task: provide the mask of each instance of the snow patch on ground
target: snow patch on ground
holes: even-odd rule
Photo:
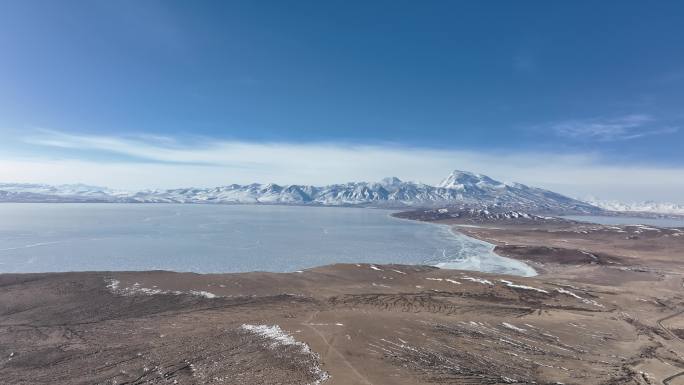
[[[306,344],[295,340],[292,336],[286,333],[277,325],[260,325],[242,324],[241,329],[254,333],[271,340],[271,347],[275,347],[283,345],[289,345],[301,347],[301,352],[308,354],[312,352]]]
[[[574,293],[568,290],[562,289],[563,288],[559,288],[557,289],[556,289],[559,293],[568,295],[574,297],[578,299],[582,299],[583,298]]]
[[[197,296],[201,296],[207,298],[217,298],[218,296],[210,292],[204,291],[194,291],[194,290],[189,293]]]
[[[111,291],[116,291],[119,289],[120,281],[118,280],[112,279],[108,279],[110,280],[106,280],[107,284],[106,287]]]
[[[577,299],[586,304],[593,305],[599,307],[603,307],[605,306],[601,304],[595,301],[595,300],[584,298],[568,290],[567,290],[560,288],[555,289],[560,293],[563,294],[568,295]]]
[[[480,283],[483,284],[492,285],[494,284],[490,281],[485,279],[466,276],[461,279],[468,280],[474,282]]]
[[[129,287],[121,287],[121,281],[114,279],[105,279],[107,289],[113,294],[126,296],[143,295],[178,295],[187,294],[206,298],[210,299],[219,298],[221,297],[208,291],[196,290],[192,290],[188,292],[156,289],[156,287],[150,288],[142,287],[140,283],[135,283]]]
[[[499,281],[503,283],[508,287],[535,291],[542,293],[548,294],[549,292],[546,290],[528,286],[516,284],[510,281],[501,279]]]
[[[526,332],[526,330],[522,328],[516,327],[516,326],[506,322],[503,322],[502,325],[507,328],[515,331],[522,332]]]
[[[269,341],[268,347],[274,349],[283,346],[292,346],[298,348],[301,354],[309,356],[315,364],[309,369],[316,379],[311,385],[319,385],[331,377],[326,371],[321,369],[319,363],[320,357],[317,353],[313,352],[307,344],[299,341],[281,329],[279,325],[260,325],[244,324],[240,326],[242,330],[255,334],[264,338]]]

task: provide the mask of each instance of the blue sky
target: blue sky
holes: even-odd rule
[[[434,184],[454,167],[555,189],[573,196],[591,195],[628,200],[654,199],[684,202],[684,4],[677,1],[647,2],[533,1],[517,2],[299,1],[204,1],[26,1],[0,2],[0,180],[59,183],[83,182],[130,188],[226,184],[236,182],[322,183],[374,179],[387,174]]]

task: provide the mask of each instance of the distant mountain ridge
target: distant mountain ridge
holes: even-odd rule
[[[235,184],[211,188],[188,188],[131,192],[117,191],[102,187],[80,185],[0,184],[0,202],[108,202],[131,203],[202,203],[243,204],[277,204],[343,206],[367,206],[393,208],[451,206],[474,207],[490,207],[538,212],[594,213],[602,211],[593,205],[550,191],[517,183],[508,184],[497,181],[487,176],[456,169],[437,186],[402,181],[396,177],[386,178],[379,182],[353,182],[323,186],[262,184],[239,185]]]
[[[606,210],[618,212],[645,213],[652,213],[678,215],[684,215],[684,205],[675,203],[647,201],[641,202],[632,202],[628,203],[611,200],[601,200],[593,198],[589,198],[584,201],[590,204]]]

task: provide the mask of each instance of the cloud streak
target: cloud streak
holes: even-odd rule
[[[455,167],[481,169],[482,163],[488,163],[491,156],[476,152],[441,150],[391,145],[362,145],[331,143],[258,143],[238,141],[196,140],[190,145],[173,138],[139,137],[119,137],[71,134],[57,131],[41,130],[38,134],[26,137],[24,142],[38,146],[62,150],[80,160],[79,152],[90,151],[117,156],[118,163],[123,155],[127,163],[158,163],[157,167],[164,165],[171,165],[179,170],[184,167],[196,170],[205,169],[204,174],[213,172],[213,182],[203,181],[202,185],[212,184],[264,182],[322,184],[359,180],[378,180],[383,177],[394,175],[433,184]],[[534,159],[516,156],[513,163],[531,166],[535,163]],[[178,178],[174,186],[192,184]],[[503,154],[497,157],[502,160],[512,156]],[[568,161],[562,157],[557,157],[562,164]]]
[[[551,130],[558,135],[567,138],[582,140],[615,141],[636,139],[649,136],[667,134],[672,134],[678,132],[678,127],[666,127],[658,126],[656,121],[651,115],[637,114],[607,119],[600,118],[581,120],[572,120],[561,122],[550,125]]]

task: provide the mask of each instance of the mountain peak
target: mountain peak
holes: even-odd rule
[[[380,184],[384,186],[395,186],[399,185],[403,183],[399,178],[395,177],[386,177],[381,180]]]
[[[452,189],[462,189],[466,186],[482,187],[485,186],[499,186],[503,184],[485,175],[469,172],[468,171],[454,170],[451,174],[440,183],[437,187]]]

